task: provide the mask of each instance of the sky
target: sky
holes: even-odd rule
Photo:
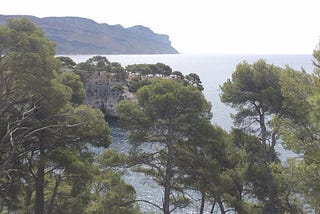
[[[181,53],[243,54],[311,54],[319,42],[320,32],[319,22],[320,18],[320,0],[315,0],[0,0],[0,14],[9,15],[33,15],[39,17],[60,16],[72,16],[88,18],[100,23],[115,24],[120,24],[125,27],[130,27],[136,25],[144,25],[157,33],[169,35],[172,45]]]

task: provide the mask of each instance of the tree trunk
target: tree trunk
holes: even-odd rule
[[[215,200],[214,200],[210,213],[211,214],[213,214],[215,208],[215,204],[216,204]]]
[[[222,214],[226,214],[226,211],[225,211],[223,203],[219,197],[218,202],[218,204],[220,209],[220,213]]]
[[[48,214],[52,214],[53,210],[53,207],[57,193],[58,193],[58,189],[61,179],[62,178],[58,175],[55,180],[55,184],[53,192],[51,198],[50,203],[48,207]]]
[[[37,167],[38,169],[36,177],[36,194],[35,199],[34,214],[44,214],[44,185],[45,167],[44,156],[44,152],[43,143],[40,142],[40,159]]]
[[[205,192],[201,192],[201,201],[199,214],[203,214],[204,210],[205,200]]]
[[[168,143],[167,141],[167,146],[168,150],[167,159],[166,170],[164,182],[164,197],[163,208],[164,214],[170,214],[170,203],[171,185],[172,170],[173,158],[173,144],[171,138],[170,139]]]
[[[266,174],[267,183],[268,191],[269,200],[268,207],[270,211],[271,214],[275,214],[276,213],[275,204],[274,187],[273,182],[273,178],[270,170],[268,166],[267,166],[265,174]]]
[[[265,123],[265,116],[263,111],[261,114],[260,112],[260,119],[261,135],[261,139],[263,146],[264,152],[263,150],[264,156],[264,161],[266,169],[265,168],[266,183],[267,181],[268,197],[269,198],[268,205],[268,210],[269,210],[271,214],[276,214],[275,203],[274,188],[272,175],[270,170],[269,167],[269,163],[270,163],[272,159],[271,156],[273,154],[269,154],[273,151],[273,148],[269,148],[269,152],[268,154],[267,141],[267,131]]]

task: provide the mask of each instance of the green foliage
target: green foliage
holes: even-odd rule
[[[88,59],[87,62],[88,63],[96,68],[95,69],[95,70],[100,71],[110,71],[110,63],[106,57],[102,56],[95,56],[93,57]]]
[[[112,73],[116,74],[116,78],[119,82],[121,80],[123,81],[127,79],[128,75],[128,74],[124,68],[122,67],[120,63],[116,62],[112,62],[111,65],[111,73]]]
[[[280,79],[281,88],[281,92],[284,98],[283,108],[285,109],[285,117],[276,119],[275,123],[279,123],[282,136],[286,148],[298,153],[305,150],[303,141],[307,141],[311,140],[312,136],[313,128],[307,127],[309,123],[311,111],[311,104],[309,101],[310,97],[313,93],[314,87],[314,79],[311,75],[304,72],[294,70],[288,67],[282,72]]]
[[[0,62],[4,56],[8,53],[10,36],[9,35],[10,33],[8,28],[2,25],[0,25]]]
[[[77,107],[70,109],[72,117],[69,117],[68,120],[70,124],[79,124],[71,128],[71,132],[79,136],[76,137],[85,139],[85,142],[89,143],[94,146],[99,147],[108,147],[111,142],[110,133],[110,129],[107,124],[105,120],[104,115],[100,110],[92,108],[86,105],[81,105]]]
[[[307,100],[310,95],[312,91],[313,80],[311,75],[306,73],[303,71],[297,71],[287,66],[281,73],[280,80],[281,89],[281,93],[284,98],[283,107],[286,111],[285,112],[286,116],[296,121],[297,122],[301,121],[301,122],[306,120],[308,116],[308,110],[310,109],[310,105]]]
[[[111,144],[110,130],[101,111],[82,104],[84,96],[84,89],[79,77],[71,71],[63,72],[59,71],[61,65],[54,56],[54,44],[45,37],[42,31],[37,28],[32,22],[26,19],[14,19],[8,21],[8,25],[0,28],[0,73],[0,102],[0,204],[1,210],[8,210],[19,213],[85,213],[89,206],[95,200],[100,203],[96,204],[101,207],[108,203],[113,209],[105,208],[106,211],[114,210],[114,213],[138,213],[138,208],[134,207],[135,192],[132,187],[125,184],[117,173],[113,172],[111,168],[106,172],[104,167],[99,168],[94,164],[96,147],[107,147]],[[95,57],[87,62],[101,70],[109,67],[108,61],[102,57]],[[105,163],[119,165],[121,156],[117,157],[115,153],[107,153],[110,159]],[[104,192],[92,193],[94,183],[109,186]],[[72,62],[67,58],[59,58],[66,66],[72,66]],[[113,177],[112,181],[107,181],[109,177]],[[114,204],[121,199],[121,204]],[[122,200],[128,196],[128,200]]]
[[[172,71],[172,70],[169,66],[162,63],[157,63],[153,65],[149,65],[151,70],[152,70],[153,75],[154,74],[158,74],[162,76],[170,76],[170,75]]]
[[[88,205],[84,213],[109,214],[140,214],[139,207],[135,205],[136,192],[132,186],[126,184],[121,178],[121,174],[115,172],[111,169],[116,167],[118,168],[125,165],[126,159],[125,155],[117,153],[115,150],[107,150],[97,158],[97,162],[100,169],[99,173],[96,176],[96,178],[92,184],[93,194],[94,199]]]
[[[127,159],[126,155],[120,153],[113,149],[107,149],[100,155],[99,156],[97,160],[99,164],[103,165],[101,166],[106,166],[110,168],[111,167],[118,167],[125,166],[127,161]]]
[[[198,75],[194,73],[189,73],[191,74],[186,75],[184,79],[185,84],[190,84],[196,87],[201,91],[205,90],[204,89],[202,85],[202,83]]]
[[[23,192],[25,184],[23,181],[31,181],[30,171],[27,171],[33,167],[27,167],[28,159],[38,147],[33,147],[39,140],[40,132],[48,127],[45,120],[41,123],[46,114],[54,114],[58,112],[61,107],[65,105],[70,97],[66,87],[54,81],[54,70],[58,64],[54,56],[54,44],[44,37],[43,32],[36,27],[32,22],[27,19],[10,19],[4,28],[7,29],[1,32],[10,37],[1,46],[6,47],[6,51],[2,53],[0,65],[1,71],[1,80],[5,80],[4,89],[5,93],[1,93],[2,106],[1,113],[1,119],[4,123],[1,132],[1,150],[7,153],[1,153],[0,171],[1,185],[1,191],[6,185],[8,188],[13,180],[21,182],[16,182],[19,191],[14,191],[17,196],[12,196],[0,193],[5,200],[1,200],[2,206],[6,206],[11,210],[11,204],[18,204]],[[28,201],[30,202],[30,189],[27,188]],[[21,173],[15,173],[16,170],[21,170]],[[8,175],[10,179],[5,179]],[[6,117],[6,121],[2,120]],[[30,182],[30,185],[35,184]]]
[[[15,85],[20,86],[15,88],[15,99],[25,99],[26,97],[39,96],[43,96],[49,92],[48,87],[51,83],[57,63],[56,59],[53,57],[54,53],[54,44],[46,38],[41,30],[37,29],[33,23],[27,19],[13,19],[8,20],[6,35],[9,34],[9,38],[4,45],[0,45],[8,48],[2,57],[1,64],[1,70],[7,73],[5,74],[14,76]]]
[[[280,191],[279,204],[283,204],[282,208],[282,212],[287,213],[312,213],[311,209],[307,206],[306,207],[307,203],[300,193],[298,193],[301,188],[301,179],[302,177],[298,175],[303,172],[302,167],[300,172],[297,171],[296,172],[297,167],[295,159],[287,159],[288,163],[286,167],[281,164],[273,164],[271,167],[273,171],[273,174],[279,185]]]
[[[254,167],[251,171],[249,176],[253,185],[253,192],[259,201],[263,203],[264,208],[264,212],[276,213],[280,209],[278,204],[279,192],[278,184],[272,175],[269,165],[278,161],[275,151],[275,146],[279,137],[278,127],[275,122],[272,127],[271,124],[273,118],[281,117],[284,113],[283,104],[283,97],[281,93],[280,79],[281,69],[272,65],[268,64],[263,60],[259,60],[251,65],[246,62],[238,63],[236,70],[232,75],[232,79],[227,80],[221,87],[222,92],[221,97],[221,101],[230,105],[238,112],[233,116],[235,124],[246,129],[247,132],[255,133],[259,137],[263,159],[259,161],[263,163],[258,167]]]
[[[260,60],[251,65],[246,62],[238,64],[236,70],[232,75],[232,81],[230,79],[221,86],[222,93],[221,96],[221,101],[232,106],[234,108],[239,112],[235,116],[235,122],[243,123],[245,118],[253,118],[257,113],[257,108],[261,108],[263,112],[278,113],[281,111],[282,103],[282,96],[280,90],[279,80],[280,74],[280,68],[267,64],[264,60]]]
[[[95,69],[96,68],[87,62],[81,62],[76,65],[76,69],[82,71],[94,71]]]
[[[132,186],[125,184],[123,180],[121,180],[120,176],[110,171],[108,172],[104,171],[103,174],[104,176],[100,178],[100,184],[102,187],[96,194],[97,199],[92,201],[88,206],[84,213],[109,214],[136,214],[140,213],[138,207],[134,206],[134,200],[136,195],[134,190]]]
[[[40,105],[41,105],[39,111],[39,116],[45,117],[45,115],[50,114],[54,114],[58,112],[69,102],[72,97],[72,89],[60,83],[55,79],[53,79],[51,83],[51,85],[50,89],[46,95],[46,99],[42,99]]]
[[[313,61],[313,65],[315,66],[315,71],[319,70],[320,68],[320,44],[319,42],[317,46],[313,52],[313,59],[314,57]]]
[[[151,80],[149,79],[144,79],[139,76],[133,76],[129,81],[129,89],[131,92],[135,92],[140,88],[143,86],[151,84]]]
[[[178,80],[184,80],[184,75],[179,71],[174,71],[173,70],[172,75],[176,76]]]
[[[196,91],[194,86],[184,86],[180,83],[173,80],[156,80],[151,85],[143,87],[137,93],[138,104],[142,106],[147,117],[154,119],[161,120],[168,120],[171,118],[175,118],[176,121],[172,122],[185,122],[188,120],[194,119],[198,117],[204,117],[208,118],[211,117],[209,112],[211,107],[200,92]],[[183,124],[188,126],[188,123]]]
[[[61,57],[57,57],[57,58],[61,63],[62,66],[67,68],[72,69],[76,66],[76,64],[70,57],[60,56]]]
[[[315,69],[312,75],[293,70],[286,71],[282,77],[282,93],[285,98],[285,102],[290,104],[286,106],[289,110],[290,114],[283,118],[279,118],[278,121],[284,144],[286,147],[298,153],[303,158],[295,161],[291,160],[287,169],[283,170],[281,180],[284,177],[288,178],[288,184],[296,182],[295,187],[293,190],[295,194],[300,194],[302,199],[306,199],[306,204],[310,205],[314,212],[318,213],[320,209],[319,204],[320,204],[318,192],[320,187],[318,178],[320,166],[319,165],[320,160],[319,159],[319,112],[320,89],[319,72],[319,50],[318,48],[313,52]],[[303,206],[304,209],[309,206]]]
[[[126,69],[129,72],[139,75],[146,76],[150,75],[157,76],[155,75],[164,76],[170,76],[171,72],[172,74],[172,70],[169,66],[162,63],[158,63],[154,64],[135,64],[126,66],[125,70]]]
[[[106,57],[102,56],[95,56],[91,58],[90,58],[85,62],[80,63],[76,65],[76,69],[86,71],[111,71],[111,64]]]
[[[189,134],[187,142],[180,141],[176,148],[175,157],[176,155],[175,163],[178,167],[180,176],[177,180],[184,189],[198,190],[202,197],[202,201],[208,200],[213,201],[222,201],[226,186],[222,186],[222,182],[227,180],[223,176],[223,172],[228,167],[227,152],[227,133],[220,128],[221,127],[212,126],[208,120],[202,120],[204,121],[199,121],[189,130]],[[203,206],[204,204],[199,205]],[[201,210],[203,210],[202,206]]]
[[[129,65],[124,68],[128,71],[127,72],[135,73],[133,74],[143,75],[154,74],[152,70],[151,69],[149,64],[132,64],[134,65]]]
[[[76,75],[74,72],[70,71],[66,72],[64,72],[57,77],[57,81],[58,81],[62,84],[72,89],[72,93],[71,102],[76,105],[79,105],[83,103],[85,96],[85,92],[83,84],[80,78],[80,76]]]
[[[136,92],[137,98],[136,102],[123,101],[118,106],[118,110],[120,117],[120,122],[124,127],[130,131],[130,139],[135,142],[131,156],[131,161],[143,167],[137,169],[152,177],[160,185],[164,187],[164,203],[162,207],[164,213],[169,213],[169,207],[181,206],[185,206],[185,203],[177,203],[178,198],[173,199],[171,193],[182,191],[177,182],[173,178],[179,175],[176,169],[178,165],[175,153],[178,152],[181,143],[186,143],[187,139],[191,137],[194,129],[194,125],[206,121],[208,122],[211,117],[210,110],[211,107],[199,90],[195,87],[190,85],[184,86],[181,82],[168,79],[153,80],[150,85],[143,86]],[[147,143],[154,145],[156,151],[145,151],[138,148],[142,145]]]
[[[54,44],[45,37],[43,32],[27,19],[10,19],[6,26],[0,26],[0,212],[31,213],[93,213],[140,214],[135,189],[121,179],[127,165],[135,165],[134,169],[151,177],[164,188],[163,205],[154,205],[166,214],[189,205],[192,200],[186,196],[186,190],[198,191],[201,197],[200,213],[204,213],[205,202],[217,205],[223,214],[230,208],[239,214],[250,213],[320,213],[319,147],[320,107],[320,52],[319,47],[313,52],[315,69],[313,75],[287,67],[283,69],[260,60],[252,64],[245,62],[240,63],[230,79],[221,86],[221,100],[236,109],[235,122],[242,129],[234,129],[229,133],[211,124],[210,104],[205,99],[202,93],[203,87],[198,75],[193,73],[185,76],[162,63],[128,65],[125,70],[119,63],[110,63],[104,56],[95,56],[76,66],[77,70],[110,72],[120,82],[128,77],[127,71],[137,75],[130,77],[129,88],[136,93],[136,101],[122,101],[118,106],[121,125],[129,131],[133,146],[128,157],[113,150],[105,150],[98,158],[95,149],[106,148],[111,144],[110,131],[102,112],[83,104],[85,93],[80,77],[72,71],[76,64],[68,57],[54,57]],[[284,167],[276,156],[275,145],[280,139],[288,149],[298,152],[301,159],[290,159]],[[168,75],[176,75],[176,80],[169,79]],[[112,90],[124,90],[116,85]],[[146,150],[142,145],[150,145]]]
[[[265,180],[263,171],[265,168],[263,151],[261,142],[259,140],[256,136],[244,133],[241,129],[232,129],[228,137],[229,146],[227,147],[229,164],[227,169],[223,174],[222,184],[224,189],[223,194],[230,206],[235,208],[238,213],[262,213],[260,203],[253,198],[262,198],[266,196],[266,185],[264,184]],[[248,201],[247,198],[251,198],[252,201]]]

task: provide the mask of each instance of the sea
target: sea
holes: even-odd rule
[[[144,63],[153,64],[159,62],[169,65],[173,71],[179,71],[186,75],[190,73],[194,73],[198,74],[204,88],[203,93],[207,100],[211,102],[213,116],[212,123],[218,125],[227,131],[231,130],[233,124],[230,115],[234,112],[231,108],[220,102],[220,87],[226,80],[231,78],[232,73],[235,71],[236,65],[244,61],[252,63],[260,59],[264,60],[269,64],[273,64],[282,67],[288,66],[297,70],[303,69],[309,73],[313,73],[312,55],[301,55],[297,54],[285,55],[277,54],[261,55],[236,55],[228,54],[224,55],[214,54],[174,54],[172,55],[105,55],[110,62],[118,62],[124,67],[131,64],[137,64]],[[129,172],[124,175],[124,180],[134,186],[136,190],[138,199],[149,200],[160,205],[162,202],[162,189],[151,179],[139,173]],[[110,119],[109,124],[112,130],[112,143],[111,147],[116,149],[121,152],[127,152],[130,148],[127,133],[118,126],[116,121]],[[198,203],[199,195],[194,192],[189,192],[189,196],[193,198],[195,202],[192,206],[177,211],[174,213],[189,214],[198,213],[199,209]],[[295,155],[286,150],[279,144],[276,151],[280,154],[280,160],[285,161],[287,157]],[[156,208],[144,203],[139,203],[141,210],[145,213],[161,213]],[[83,62],[95,55],[67,55],[77,63]],[[208,213],[211,208],[209,203],[206,208]],[[219,213],[217,210],[215,213]]]

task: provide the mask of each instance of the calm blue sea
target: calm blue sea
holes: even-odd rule
[[[283,67],[287,65],[295,69],[303,69],[311,73],[313,70],[311,55],[207,55],[203,55],[180,54],[176,55],[106,55],[109,61],[114,62],[118,62],[125,66],[130,64],[145,63],[154,63],[161,62],[167,64],[175,71],[179,71],[184,74],[195,73],[199,75],[204,87],[204,96],[211,102],[213,115],[212,123],[217,124],[226,130],[230,130],[232,126],[232,122],[230,116],[232,110],[220,102],[219,93],[219,86],[223,84],[230,77],[238,63],[245,61],[252,63],[260,59],[264,59],[268,63]],[[129,173],[124,177],[126,181],[134,186],[137,192],[138,198],[142,198],[148,200],[161,204],[161,191],[153,181],[140,174],[134,173]],[[117,127],[115,123],[112,123],[113,147],[121,151],[127,151],[129,147],[127,134]],[[94,55],[68,55],[77,63],[85,61]],[[187,209],[178,211],[177,213],[197,213],[198,208],[197,204]],[[151,212],[160,213],[155,209],[145,204],[140,204],[142,210],[147,213]],[[277,148],[283,160],[288,156],[292,155],[290,152],[286,151],[280,146]],[[197,200],[197,194],[190,193]]]

